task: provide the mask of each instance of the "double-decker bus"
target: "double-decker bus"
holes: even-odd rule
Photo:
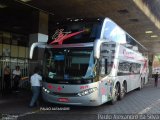
[[[66,22],[59,23],[54,27],[58,28],[53,36],[53,40],[49,43],[33,43],[30,50],[30,59],[34,54],[34,48],[39,47],[44,48],[43,71],[43,78],[42,95],[44,100],[48,102],[60,104],[74,105],[91,106],[96,106],[100,105],[109,101],[113,104],[119,99],[120,101],[126,94],[126,93],[138,88],[138,89],[142,89],[143,85],[147,83],[148,79],[148,60],[146,55],[147,49],[138,42],[109,18],[104,19],[87,20],[78,19],[80,20],[69,20]]]

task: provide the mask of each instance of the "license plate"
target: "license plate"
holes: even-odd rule
[[[69,102],[69,99],[67,98],[59,98],[58,101],[61,102]]]

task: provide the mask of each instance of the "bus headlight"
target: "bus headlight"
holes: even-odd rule
[[[44,87],[43,88],[42,87],[43,91],[49,94],[51,92],[49,90]]]
[[[79,93],[78,92],[78,96],[82,96],[90,94],[96,91],[97,89],[97,87],[93,87],[95,88],[91,88],[83,91]]]

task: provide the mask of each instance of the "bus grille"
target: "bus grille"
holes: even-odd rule
[[[63,93],[54,92],[50,93],[50,94],[63,97],[77,97],[78,96],[77,93]]]

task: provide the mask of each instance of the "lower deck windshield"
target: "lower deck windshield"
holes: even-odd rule
[[[53,49],[46,49],[45,51],[44,64],[45,62],[44,67],[45,79],[47,82],[56,83],[60,83],[60,81],[69,81],[67,82],[74,80],[74,81],[79,80],[81,81],[82,80],[92,79],[95,75],[94,70],[95,64],[94,66],[93,52],[93,48],[70,48],[64,49],[60,48],[56,49],[51,48]]]

